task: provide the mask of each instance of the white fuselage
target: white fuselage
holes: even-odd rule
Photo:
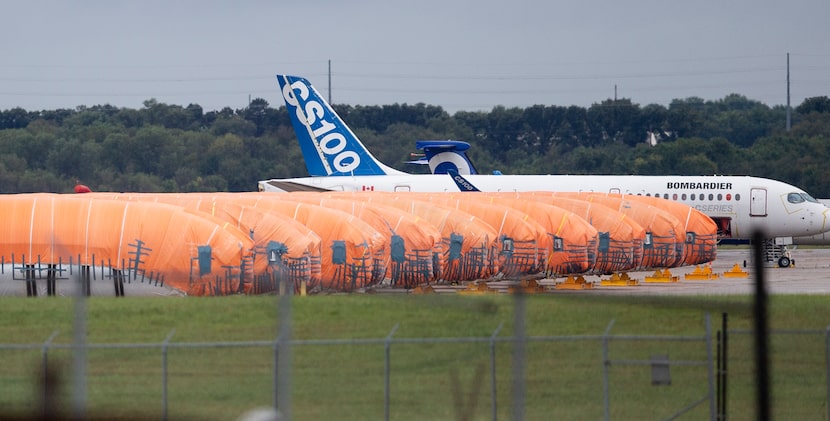
[[[792,242],[797,245],[830,245],[830,231],[826,231],[824,232],[808,236],[794,237]],[[830,206],[830,199],[817,199],[826,206]]]
[[[655,196],[683,203],[701,211],[728,229],[728,238],[743,240],[751,239],[754,233],[760,229],[765,238],[796,237],[817,235],[830,230],[827,219],[829,208],[816,201],[802,190],[788,184],[768,179],[746,176],[642,176],[620,175],[465,175],[465,179],[481,191],[578,191]],[[261,181],[259,187],[262,191],[329,190],[337,191],[458,192],[459,188],[448,174],[417,175],[350,176],[310,177]]]

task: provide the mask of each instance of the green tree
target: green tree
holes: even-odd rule
[[[47,166],[54,174],[58,176],[74,183],[75,179],[87,180],[91,179],[96,169],[100,154],[100,146],[90,142],[83,142],[76,138],[58,142],[56,147],[51,150],[46,158]]]
[[[243,140],[239,136],[231,134],[227,134],[216,139],[209,147],[205,154],[206,161],[214,163],[212,168],[206,169],[205,174],[218,176],[224,179],[225,188],[229,188],[235,191],[252,190],[252,184],[246,176],[244,157],[245,157]]]
[[[821,113],[830,113],[830,99],[826,96],[820,96],[807,98],[800,105],[796,107],[795,111],[800,114]]]
[[[798,122],[792,126],[791,133],[793,136],[806,137],[820,136],[830,140],[830,113],[824,113],[812,112],[801,117]]]
[[[669,105],[667,113],[668,131],[672,132],[678,137],[695,137],[700,136],[700,128],[705,124],[705,102],[702,98],[696,97],[691,97],[684,99],[675,99]]]
[[[608,99],[598,104],[593,104],[587,111],[587,119],[590,130],[589,137],[589,146],[595,146],[618,142],[633,146],[645,139],[647,128],[643,127],[638,104],[632,104],[630,99],[623,98],[618,100]]]
[[[4,111],[0,111],[0,129],[14,129],[25,128],[34,117],[24,109],[19,107],[16,107],[12,109]]]
[[[713,175],[717,173],[717,165],[704,154],[702,153],[695,154],[687,155],[681,157],[676,167],[677,169],[677,173],[681,175]]]
[[[552,145],[561,141],[559,137],[558,128],[562,125],[565,120],[567,111],[566,107],[548,107],[540,105],[535,105],[524,110],[524,117],[528,129],[531,133],[531,137],[536,139],[531,148],[536,154],[543,153],[549,150]]]
[[[243,110],[242,117],[246,120],[254,124],[256,128],[254,134],[256,136],[261,136],[266,132],[267,126],[269,105],[267,101],[261,98],[256,98],[250,102],[247,108]]]
[[[216,136],[220,136],[228,134],[234,134],[242,136],[255,136],[257,131],[257,126],[253,123],[235,114],[228,116],[224,114],[220,114],[215,120],[211,126],[211,130]]]
[[[193,129],[201,126],[201,121],[193,119],[195,118],[193,110],[187,110],[177,105],[170,105],[161,103],[154,99],[144,101],[144,109],[142,114],[146,117],[148,123],[152,125],[156,125],[174,129]]]

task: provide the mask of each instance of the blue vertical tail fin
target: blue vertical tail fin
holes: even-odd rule
[[[301,77],[285,75],[277,75],[281,93],[300,144],[308,172],[312,176],[333,176],[405,174],[387,166],[376,159],[342,120],[328,103],[316,90],[309,81]]]

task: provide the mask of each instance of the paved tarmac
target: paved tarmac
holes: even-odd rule
[[[754,269],[751,259],[752,250],[748,247],[722,246],[718,249],[718,258],[709,264],[676,268],[669,270],[676,282],[650,282],[656,280],[654,271],[639,271],[625,274],[631,282],[622,286],[611,285],[600,281],[612,279],[611,276],[584,276],[584,280],[591,287],[562,288],[564,278],[536,280],[539,289],[524,291],[563,294],[598,294],[651,296],[670,295],[686,296],[699,295],[749,295],[754,293],[756,288]],[[790,250],[794,263],[793,267],[781,268],[776,265],[764,266],[764,280],[768,294],[830,294],[830,248],[806,248]],[[435,285],[430,288],[437,293],[505,293],[520,286],[517,280],[489,280],[486,284],[448,285]],[[402,292],[402,289],[376,289],[374,292]],[[736,269],[745,276],[727,276]]]
[[[650,295],[719,295],[752,294],[756,289],[754,268],[751,259],[751,249],[744,247],[719,247],[717,260],[708,265],[676,268],[671,270],[671,274],[678,277],[678,282],[660,283],[644,282],[648,276],[653,276],[654,272],[633,272],[628,274],[631,279],[638,281],[635,286],[603,286],[596,282],[591,290],[585,290],[586,293],[604,293]],[[830,248],[791,249],[794,266],[786,268],[774,266],[764,268],[764,280],[766,284],[766,291],[770,294],[830,294]],[[706,274],[706,266],[711,269],[713,279],[703,280],[691,280],[686,276],[695,272]],[[749,274],[746,278],[726,277],[724,273],[733,269],[737,263],[740,270]],[[598,281],[598,277],[586,277],[587,281]]]

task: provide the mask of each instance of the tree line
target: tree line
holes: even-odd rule
[[[695,97],[674,100],[667,106],[653,104],[641,106],[628,99],[606,100],[588,107],[537,105],[525,108],[495,107],[487,112],[447,112],[439,106],[399,104],[379,106],[333,105],[337,112],[382,162],[407,172],[424,172],[410,163],[416,140],[435,139],[463,140],[472,144],[469,154],[481,174],[498,170],[506,174],[610,174],[749,175],[775,179],[799,186],[815,196],[830,198],[830,101],[826,96],[808,98],[792,110],[790,130],[786,129],[787,109],[783,106],[772,107],[734,93],[714,102]],[[77,181],[90,186],[94,191],[181,192],[254,191],[258,180],[308,175],[285,106],[272,107],[265,99],[257,98],[245,108],[205,112],[197,103],[185,107],[147,100],[139,110],[108,105],[37,111],[16,108],[0,111],[0,187],[3,193],[34,192],[70,192]]]

